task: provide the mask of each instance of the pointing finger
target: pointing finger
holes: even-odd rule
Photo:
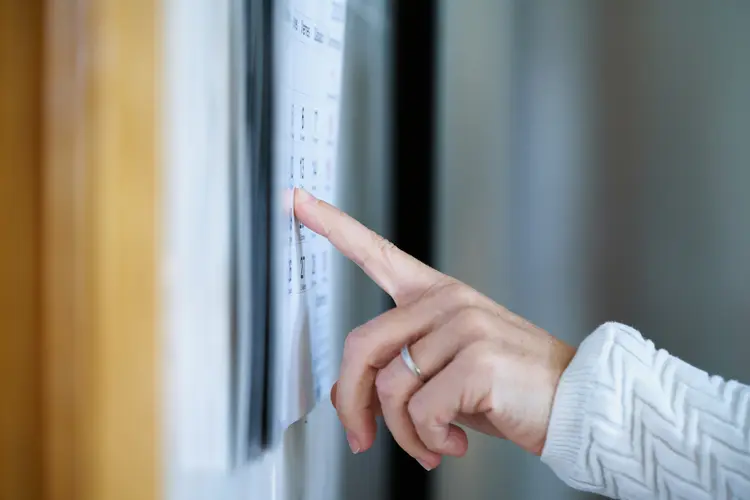
[[[443,279],[444,275],[397,248],[391,243],[342,211],[298,188],[295,194],[295,215],[306,227],[328,239],[341,253],[354,262],[400,305],[416,299]]]

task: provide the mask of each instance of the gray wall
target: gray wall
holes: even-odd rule
[[[637,327],[660,346],[709,371],[749,381],[750,371],[745,362],[750,352],[747,328],[750,281],[750,55],[750,3],[543,1],[444,1],[440,4],[438,233],[436,241],[440,268],[463,279],[569,342],[577,343],[603,320],[619,320]],[[471,434],[469,456],[460,460],[449,460],[434,473],[438,499],[584,498],[564,487],[540,462],[505,443]]]

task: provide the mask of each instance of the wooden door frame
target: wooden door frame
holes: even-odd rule
[[[161,497],[160,366],[159,304],[161,133],[161,90],[162,2],[153,0],[47,0],[45,29],[44,149],[42,174],[43,266],[43,406],[45,499],[153,499]]]
[[[0,0],[0,498],[35,499],[40,497],[42,451],[40,383],[40,273],[39,259],[40,243],[40,181],[42,38],[42,0]]]

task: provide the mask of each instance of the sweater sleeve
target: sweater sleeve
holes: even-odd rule
[[[565,483],[574,488],[622,500],[679,499],[750,499],[750,387],[706,373],[655,347],[632,328],[609,322],[600,327],[585,340],[560,380],[552,410],[547,440],[541,457]]]

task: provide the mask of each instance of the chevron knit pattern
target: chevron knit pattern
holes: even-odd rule
[[[750,499],[750,387],[706,373],[655,347],[632,328],[609,322],[598,329],[582,343],[575,357],[561,379],[555,399],[546,443],[542,458],[564,482],[575,488],[622,500],[679,499]]]

